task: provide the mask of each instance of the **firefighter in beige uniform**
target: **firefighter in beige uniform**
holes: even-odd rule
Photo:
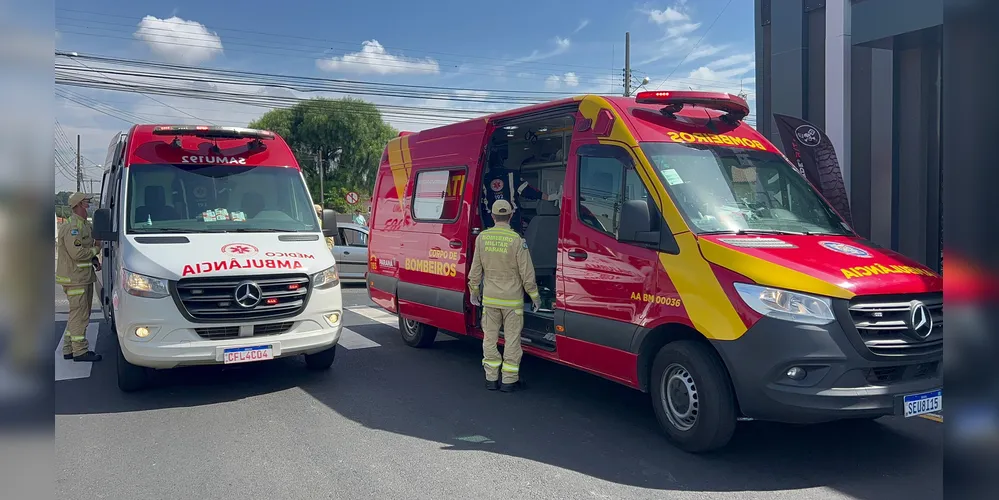
[[[482,307],[483,351],[483,363],[488,389],[508,392],[522,387],[519,381],[519,367],[522,356],[521,333],[524,323],[524,304],[523,295],[525,290],[531,298],[535,312],[540,307],[540,301],[533,263],[526,242],[510,226],[513,209],[507,200],[496,200],[490,209],[496,225],[481,233],[476,240],[469,280],[469,286],[472,304]],[[501,325],[504,333],[505,345],[503,358],[496,347]],[[502,371],[502,386],[499,380]]]
[[[89,350],[89,344],[86,338],[86,330],[90,321],[94,287],[96,279],[95,268],[99,270],[100,264],[97,258],[98,249],[92,236],[91,225],[86,219],[89,199],[84,193],[74,193],[69,198],[68,202],[73,213],[67,221],[59,228],[57,240],[57,259],[56,282],[62,286],[68,299],[70,308],[68,320],[63,338],[63,358],[78,361],[100,361],[102,356]]]
[[[322,206],[318,204],[314,204],[314,208],[317,214],[319,221],[320,228],[322,228],[323,210]],[[330,251],[332,252],[334,245],[334,240],[330,237],[325,237],[326,243]]]

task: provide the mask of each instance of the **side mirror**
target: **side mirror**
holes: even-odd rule
[[[111,211],[107,208],[101,208],[94,211],[93,218],[92,232],[93,238],[98,241],[113,241],[117,240],[117,233],[112,230],[111,217]]]
[[[658,245],[660,241],[660,235],[659,231],[651,231],[652,223],[648,203],[644,200],[629,200],[623,204],[621,211],[620,226],[618,233],[618,240],[627,243],[637,243]]]
[[[324,236],[332,238],[336,241],[338,233],[337,219],[337,215],[335,211],[328,209],[324,209],[322,217],[322,232]]]

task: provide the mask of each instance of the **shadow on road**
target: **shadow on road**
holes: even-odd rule
[[[522,371],[529,386],[526,392],[510,394],[485,391],[479,362],[481,351],[477,341],[438,342],[430,349],[412,349],[402,345],[395,334],[395,341],[376,349],[341,351],[331,372],[309,373],[300,360],[290,359],[229,369],[214,367],[180,370],[159,376],[161,384],[139,394],[121,394],[114,385],[113,357],[91,377],[111,394],[97,399],[74,386],[86,381],[72,381],[57,385],[57,415],[123,412],[215,404],[298,387],[340,415],[370,428],[439,443],[445,453],[459,453],[476,450],[526,459],[620,484],[659,490],[718,492],[769,491],[829,487],[862,500],[880,500],[918,492],[919,497],[930,498],[941,495],[941,429],[929,421],[846,423],[801,427],[751,422],[742,424],[728,449],[709,455],[690,455],[672,448],[660,434],[646,395],[590,375],[530,357],[524,358]],[[364,336],[387,338],[385,325],[351,326]],[[109,358],[112,342],[103,342],[101,351]]]

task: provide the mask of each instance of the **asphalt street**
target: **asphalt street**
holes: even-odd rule
[[[660,434],[647,396],[609,381],[526,356],[521,371],[530,388],[523,393],[504,394],[483,389],[480,343],[440,335],[432,348],[420,350],[403,345],[392,318],[372,308],[363,285],[345,288],[346,326],[351,330],[330,372],[310,373],[300,358],[227,367],[205,367],[158,373],[151,388],[139,393],[120,393],[115,383],[114,341],[95,305],[93,334],[104,361],[83,368],[57,357],[56,405],[57,498],[84,497],[119,499],[449,499],[499,498],[520,499],[705,499],[842,499],[942,498],[941,476],[943,425],[925,418],[886,418],[875,422],[796,426],[743,422],[730,446],[720,453],[694,457],[670,447]],[[65,326],[66,297],[57,289],[53,353]]]

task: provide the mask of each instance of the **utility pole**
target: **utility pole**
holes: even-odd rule
[[[77,163],[76,182],[76,186],[77,192],[82,192],[82,185],[83,177],[81,157],[80,146],[80,136],[78,133],[77,140]]]
[[[625,51],[624,81],[624,96],[629,98],[631,91],[631,78],[630,55],[630,32],[626,32]]]
[[[317,168],[319,173],[320,195],[320,205],[325,208],[324,177],[324,167],[321,156],[321,150],[317,152],[316,161],[317,159]]]

